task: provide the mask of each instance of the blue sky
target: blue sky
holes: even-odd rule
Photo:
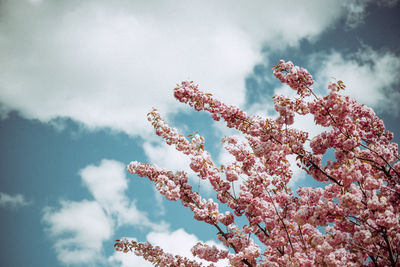
[[[188,166],[188,159],[165,145],[153,132],[151,125],[146,120],[146,113],[156,106],[168,123],[187,135],[197,131],[206,138],[206,147],[218,164],[231,160],[220,146],[221,137],[236,133],[211,120],[209,115],[193,111],[173,98],[173,89],[176,83],[189,79],[196,81],[202,88],[228,103],[237,105],[251,114],[274,116],[271,97],[276,93],[294,94],[273,77],[271,68],[280,59],[290,60],[308,69],[316,80],[315,90],[320,94],[325,94],[328,82],[335,78],[343,80],[348,87],[345,93],[374,108],[389,130],[395,132],[395,141],[399,143],[400,83],[400,6],[396,0],[364,1],[285,1],[284,5],[274,1],[175,1],[91,1],[8,0],[0,2],[0,205],[1,219],[0,266],[149,266],[136,256],[115,253],[113,249],[114,240],[124,236],[143,241],[147,239],[171,252],[189,255],[190,246],[201,240],[211,244],[217,242],[213,228],[193,220],[190,211],[175,202],[169,202],[158,195],[149,181],[129,174],[124,169],[125,165],[134,160],[151,163],[174,170],[189,171],[191,183],[197,187],[198,180]],[[298,169],[294,168],[293,186],[318,185]],[[313,136],[324,129],[313,126],[312,119],[302,116],[294,126],[309,130]],[[200,192],[207,198],[214,197],[208,184],[202,182]]]

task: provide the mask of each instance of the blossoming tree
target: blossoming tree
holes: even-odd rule
[[[319,98],[312,89],[313,80],[308,71],[281,60],[273,69],[276,77],[297,92],[297,97],[274,96],[274,106],[279,115],[277,119],[250,116],[236,107],[224,104],[209,94],[200,91],[195,83],[186,81],[175,88],[174,95],[181,102],[186,103],[198,110],[208,111],[214,120],[224,119],[228,127],[237,129],[247,138],[245,143],[234,137],[227,137],[223,141],[228,152],[234,156],[235,162],[217,168],[212,162],[210,155],[204,148],[204,138],[198,135],[186,138],[165,123],[155,109],[147,115],[157,134],[191,159],[190,167],[201,178],[210,182],[220,203],[227,206],[232,211],[220,212],[218,203],[204,198],[192,188],[184,171],[174,172],[134,161],[127,166],[128,172],[144,177],[155,183],[156,189],[169,200],[179,201],[192,211],[196,220],[203,221],[216,229],[218,238],[228,249],[222,250],[199,243],[192,248],[192,253],[202,259],[212,262],[227,258],[232,266],[400,266],[400,161],[397,144],[391,142],[393,134],[385,129],[384,124],[371,109],[340,93],[346,86],[340,81],[329,85],[329,95]],[[115,245],[117,250],[125,252],[131,251],[158,266],[202,266],[199,262],[164,252],[161,248],[149,244],[121,239]],[[295,193],[287,186],[293,174],[287,159],[288,155],[295,155],[299,166],[315,180],[323,182],[324,186],[319,188],[301,187]],[[316,124],[326,127],[326,131],[309,140],[308,133],[291,127],[297,114],[312,114]],[[334,150],[334,158],[323,165],[322,157],[330,147]],[[232,186],[241,177],[245,178],[237,195],[233,193]],[[246,217],[246,225],[236,223],[239,216]]]

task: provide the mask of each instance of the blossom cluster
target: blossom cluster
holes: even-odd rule
[[[175,173],[161,168],[155,165],[150,165],[134,161],[127,166],[128,173],[136,174],[142,177],[148,177],[148,179],[155,183],[156,189],[169,200],[174,201],[181,200],[182,205],[190,208],[193,211],[195,220],[203,221],[212,225],[219,223],[228,224],[232,223],[234,218],[230,212],[222,213],[218,212],[218,204],[211,199],[207,200],[203,199],[198,192],[193,192],[192,187],[188,182],[188,179],[186,173],[181,171]]]
[[[294,122],[295,113],[297,113],[301,115],[305,115],[309,113],[309,108],[307,104],[308,103],[304,101],[300,98],[296,98],[293,100],[287,97],[280,95],[276,95],[273,97],[274,101],[274,107],[277,112],[278,112],[280,116],[277,120],[280,124],[288,125],[292,125]]]
[[[141,256],[146,260],[152,263],[156,266],[162,266],[166,267],[168,266],[191,267],[201,267],[202,265],[197,262],[181,256],[168,253],[164,252],[161,248],[157,246],[152,246],[149,242],[139,243],[133,240],[122,239],[120,240],[116,240],[116,244],[114,246],[117,251],[128,252],[134,252],[136,256]],[[212,263],[209,267],[215,266]]]
[[[279,79],[282,83],[286,83],[288,85],[293,89],[297,91],[300,96],[310,96],[311,92],[310,86],[312,86],[314,82],[310,73],[305,69],[294,65],[291,61],[285,62],[284,60],[280,60],[278,64],[273,67],[274,71],[274,76]]]
[[[198,192],[193,191],[184,172],[171,172],[153,165],[131,162],[127,168],[130,173],[149,178],[155,185],[158,191],[170,200],[178,200],[193,211],[195,219],[206,222],[216,228],[218,238],[230,251],[222,251],[199,243],[192,250],[193,254],[213,262],[227,258],[232,266],[398,266],[400,261],[400,157],[397,144],[392,142],[393,134],[385,129],[383,121],[377,117],[373,110],[340,93],[346,87],[342,81],[329,84],[329,94],[319,98],[310,87],[315,83],[307,70],[282,60],[273,68],[275,77],[297,91],[298,97],[274,96],[274,106],[279,115],[276,119],[248,115],[237,107],[225,104],[207,93],[202,92],[193,81],[184,81],[174,89],[174,94],[178,101],[188,104],[196,109],[209,112],[214,120],[225,120],[227,127],[238,129],[244,136],[244,141],[232,136],[223,139],[225,149],[234,157],[235,161],[217,168],[204,148],[204,138],[197,134],[187,139],[176,130],[167,125],[156,110],[150,112],[148,118],[158,135],[190,158],[190,168],[202,179],[209,181],[215,191],[218,201],[203,199]],[[295,156],[297,163],[308,175],[322,184],[319,188],[300,187],[295,194],[288,185],[293,176],[288,158],[291,154]],[[326,130],[309,141],[307,133],[291,127],[296,117],[311,113],[316,124],[323,126]],[[323,158],[329,149],[335,152],[324,164]],[[219,212],[219,204],[226,205],[227,213]],[[239,183],[240,191],[234,192],[234,183]],[[239,225],[238,217],[244,217],[246,222]]]
[[[227,258],[228,254],[228,250],[222,250],[218,249],[215,245],[211,246],[198,242],[195,246],[192,247],[191,251],[194,256],[197,256],[202,259],[213,262],[217,262],[218,260]]]

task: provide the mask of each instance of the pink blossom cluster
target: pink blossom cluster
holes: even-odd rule
[[[230,249],[229,253],[199,244],[192,249],[193,253],[205,259],[215,262],[226,257],[233,266],[400,266],[400,157],[397,144],[392,142],[393,134],[385,129],[383,121],[377,117],[373,110],[340,93],[346,87],[342,81],[329,84],[329,94],[319,98],[311,87],[313,83],[312,77],[305,69],[295,66],[290,62],[280,61],[274,68],[274,75],[281,81],[297,91],[298,97],[274,96],[274,106],[280,117],[276,119],[255,116],[251,117],[237,107],[224,104],[210,94],[200,91],[198,85],[188,80],[175,88],[174,95],[180,101],[200,110],[208,111],[215,120],[223,119],[228,127],[238,129],[246,138],[240,141],[236,136],[223,138],[224,148],[233,156],[235,160],[218,168],[214,165],[208,152],[204,150],[204,138],[199,135],[184,137],[164,122],[155,110],[148,114],[157,134],[168,143],[191,158],[190,168],[202,178],[209,181],[215,191],[218,201],[204,199],[188,184],[185,172],[172,173],[156,166],[133,162],[128,166],[128,170],[154,182],[157,189],[170,200],[179,200],[193,211],[195,219],[206,222],[216,228],[219,240]],[[288,159],[288,155],[295,155],[298,165],[310,176],[324,185],[318,188],[302,187],[295,194],[288,185],[293,176]],[[305,144],[308,140],[308,134],[289,126],[293,124],[296,115],[312,114],[316,124],[326,127],[326,131],[314,137],[310,142],[311,151],[307,151]],[[323,158],[330,148],[335,155],[324,164]],[[227,213],[219,212],[219,204],[226,205]],[[240,191],[234,192],[233,183],[240,183]],[[236,217],[244,217],[247,222],[240,224]]]
[[[245,123],[248,118],[245,112],[234,106],[230,106],[225,104],[217,99],[213,98],[211,94],[203,92],[199,90],[198,85],[194,84],[193,81],[184,81],[174,89],[174,95],[179,102],[186,103],[193,107],[198,111],[203,110],[209,111],[214,120],[220,120],[221,116],[227,123],[227,126],[231,128],[240,125],[243,127],[247,127],[249,123]]]
[[[294,119],[295,113],[297,113],[301,115],[305,115],[309,113],[309,108],[307,104],[304,100],[300,98],[296,98],[293,100],[287,97],[280,95],[276,95],[273,97],[274,101],[274,106],[275,110],[279,113],[278,123],[286,125],[291,125],[294,123]]]
[[[197,134],[191,138],[191,143],[185,137],[180,134],[176,128],[172,128],[168,125],[165,122],[161,117],[159,113],[156,109],[154,109],[147,114],[147,118],[152,124],[155,129],[156,134],[164,139],[168,145],[174,145],[177,150],[187,155],[191,155],[195,156],[202,153],[201,152],[204,145],[204,138]]]
[[[188,259],[189,258],[179,256],[164,252],[161,248],[157,246],[152,246],[149,242],[140,243],[133,240],[122,239],[120,240],[116,240],[117,243],[114,246],[117,251],[128,252],[134,252],[135,255],[143,257],[146,260],[152,263],[156,266],[163,266],[167,267],[171,266],[188,267],[202,267],[201,263]],[[215,265],[210,264],[210,267]]]
[[[274,95],[274,106],[275,110],[279,113],[279,117],[278,121],[282,124],[290,125],[294,123],[294,115],[295,117],[294,107],[292,102],[289,98],[282,96],[278,95]]]
[[[202,259],[213,262],[217,262],[218,260],[227,258],[228,254],[228,250],[222,250],[218,249],[215,245],[211,246],[199,242],[194,246],[192,247],[191,251],[194,256],[197,256]]]
[[[228,226],[228,230],[227,234],[228,238],[222,238],[219,234],[219,238],[225,245],[228,243],[235,248],[234,251],[236,253],[229,253],[228,258],[230,262],[233,266],[244,266],[248,265],[252,266],[256,265],[256,261],[260,254],[260,250],[259,246],[255,243],[253,239],[247,237],[243,231],[237,226],[232,224]]]
[[[226,225],[232,223],[234,218],[230,212],[220,213],[218,209],[218,204],[211,199],[207,200],[203,199],[198,193],[192,191],[192,186],[188,183],[188,179],[185,172],[180,171],[175,173],[162,169],[155,165],[149,165],[135,161],[130,163],[127,167],[128,172],[132,174],[136,174],[142,177],[147,177],[154,183],[157,190],[169,200],[176,201],[181,200],[182,205],[188,207],[193,211],[195,219],[201,221],[214,225],[220,222]]]
[[[153,111],[148,114],[148,120],[152,122],[153,127],[158,135],[165,139],[166,143],[170,145],[175,145],[176,149],[187,155],[189,155],[191,160],[190,167],[194,172],[198,173],[199,177],[203,179],[208,179],[215,190],[218,192],[219,200],[226,203],[226,193],[230,188],[230,184],[220,178],[219,170],[214,167],[210,156],[208,152],[204,150],[204,138],[197,134],[193,136],[190,135],[190,141],[180,134],[177,129],[169,127],[160,116],[160,115],[154,108]]]
[[[273,67],[275,77],[279,79],[282,83],[286,83],[288,85],[293,89],[297,91],[300,96],[308,96],[311,94],[310,90],[310,86],[312,86],[314,82],[311,75],[307,70],[294,65],[291,61],[285,62],[284,60],[280,60],[278,64]]]

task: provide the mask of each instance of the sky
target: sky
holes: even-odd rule
[[[0,222],[0,266],[152,266],[135,255],[114,252],[114,240],[125,237],[158,245],[167,251],[190,257],[190,247],[200,241],[221,246],[211,226],[195,221],[190,211],[176,202],[169,202],[157,193],[150,181],[127,173],[125,166],[131,161],[153,163],[166,169],[187,171],[192,184],[198,188],[198,179],[189,167],[189,159],[165,144],[155,134],[145,115],[156,107],[167,122],[185,135],[197,132],[206,138],[205,147],[218,165],[233,159],[221,146],[221,137],[238,133],[212,120],[208,114],[195,111],[173,99],[173,87],[182,80],[193,80],[204,90],[227,103],[240,107],[249,114],[274,117],[272,98],[274,94],[294,95],[292,91],[274,78],[271,69],[280,59],[290,60],[310,71],[316,81],[313,89],[320,95],[326,94],[328,81],[343,80],[347,87],[344,93],[373,108],[384,121],[387,128],[394,133],[396,142],[400,142],[400,6],[397,0],[357,0],[251,1],[123,0],[54,1],[48,0],[2,0],[0,4]],[[309,131],[311,138],[325,129],[314,125],[311,117],[296,117],[294,126]],[[319,185],[294,166],[292,187]],[[200,192],[205,198],[215,198],[209,184],[201,181]]]

